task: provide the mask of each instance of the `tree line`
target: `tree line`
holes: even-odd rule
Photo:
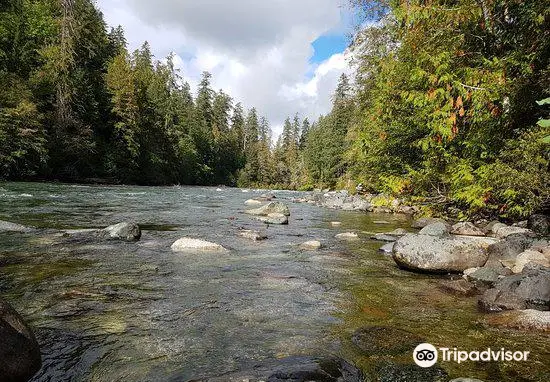
[[[210,73],[204,73],[195,96],[175,67],[172,56],[156,61],[147,42],[133,53],[128,51],[122,27],[108,31],[102,15],[91,0],[5,0],[0,7],[0,178],[13,179],[109,180],[114,182],[146,184],[219,184],[297,189],[330,188],[353,188],[361,182],[368,191],[422,200],[469,214],[519,217],[550,208],[550,164],[548,108],[550,92],[550,8],[540,1],[494,0],[435,0],[423,1],[350,0],[356,14],[363,17],[350,45],[355,72],[352,79],[343,74],[334,93],[331,112],[312,121],[292,115],[285,120],[281,136],[273,143],[269,122],[253,108],[248,110],[221,90],[212,90]]]

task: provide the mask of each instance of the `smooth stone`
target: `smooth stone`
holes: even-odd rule
[[[447,224],[442,222],[436,222],[434,223],[426,226],[420,230],[419,234],[422,235],[426,235],[440,237],[445,236],[449,234],[449,228]]]
[[[476,295],[478,291],[474,284],[464,279],[457,280],[445,280],[439,283],[439,288],[444,291],[451,294],[460,296],[469,297]]]
[[[489,326],[511,329],[522,330],[532,332],[530,331],[550,332],[550,311],[542,311],[531,309],[521,310],[503,312],[487,317],[485,321]]]
[[[30,380],[41,368],[41,355],[39,346],[33,333],[24,321],[22,317],[4,300],[0,299],[0,381],[12,382],[26,381]]]
[[[284,204],[280,202],[271,202],[256,209],[247,210],[244,212],[251,215],[260,216],[266,216],[270,214],[277,213],[282,214],[286,216],[290,216],[290,211],[288,207]]]
[[[109,237],[113,239],[117,239],[125,241],[138,241],[141,237],[141,229],[137,224],[133,223],[126,222],[122,222],[108,227],[103,230]]]
[[[420,218],[414,221],[410,227],[420,229],[424,228],[429,225],[440,222],[445,223],[446,223],[443,219],[437,218],[433,218],[430,217],[426,218]]]
[[[456,224],[452,226],[451,231],[452,234],[460,235],[473,236],[485,236],[485,233],[474,225],[473,223],[469,222],[462,222]]]
[[[172,251],[179,252],[205,251],[228,251],[224,247],[218,244],[199,239],[187,237],[183,237],[173,243],[171,247]]]
[[[437,273],[458,272],[462,272],[468,268],[479,267],[483,266],[487,260],[487,246],[496,240],[491,238],[457,236],[439,237],[427,235],[414,234],[410,234],[398,239],[394,247],[393,258],[399,267],[414,271],[433,272]]]
[[[256,216],[256,219],[263,222],[267,224],[280,225],[286,225],[289,223],[288,216],[285,215],[281,213],[271,213],[266,216]]]
[[[343,240],[355,240],[359,238],[357,234],[353,232],[347,232],[345,233],[341,233],[336,235],[335,238]]]
[[[501,223],[497,223],[492,226],[491,231],[495,237],[501,239],[506,238],[513,235],[520,235],[528,237],[536,237],[535,233],[529,229],[525,228],[509,226],[505,224]]]
[[[0,220],[0,232],[17,232],[24,233],[33,231],[33,229],[22,225],[10,222]]]
[[[265,233],[261,233],[257,231],[253,230],[241,230],[236,234],[241,237],[255,241],[259,241],[267,239],[267,235]]]
[[[322,246],[321,242],[314,240],[312,241],[308,241],[301,244],[300,245],[300,249],[307,250],[317,250],[321,248]]]
[[[550,256],[547,256],[540,252],[531,250],[527,250],[519,254],[516,258],[515,264],[512,268],[513,273],[521,273],[526,265],[529,263],[533,263],[541,265],[545,267],[550,267]]]
[[[397,328],[376,326],[364,327],[356,330],[352,336],[351,341],[366,355],[394,355],[413,351],[417,345],[424,342],[424,339],[417,335]]]
[[[390,242],[380,247],[379,251],[382,252],[387,255],[391,255],[393,253],[393,249],[395,244],[395,242]]]
[[[244,204],[247,206],[261,206],[263,203],[260,201],[253,199],[248,199],[250,200],[246,200]]]

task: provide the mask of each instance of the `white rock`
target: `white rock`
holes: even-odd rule
[[[313,240],[314,241],[309,241],[305,242],[300,245],[300,249],[309,250],[317,250],[321,248],[322,246],[322,245],[319,241]]]
[[[537,251],[530,250],[526,250],[517,256],[515,264],[511,270],[515,273],[521,273],[526,265],[531,262],[534,263],[539,264],[546,267],[550,267],[550,258],[542,253]]]
[[[348,240],[353,240],[358,239],[358,235],[356,233],[352,232],[348,232],[344,233],[338,234],[335,236],[337,239]]]
[[[183,237],[173,243],[171,247],[172,251],[179,252],[205,251],[228,251],[224,247],[218,244],[195,238]]]
[[[262,202],[254,199],[250,199],[244,202],[246,203],[243,203],[247,206],[261,206],[262,204]]]

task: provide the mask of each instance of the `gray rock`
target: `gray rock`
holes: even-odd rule
[[[34,335],[22,318],[7,302],[0,299],[0,381],[13,382],[30,380],[41,368],[41,358],[40,349]]]
[[[387,255],[392,255],[395,242],[390,242],[381,247],[380,247],[379,251],[382,252]]]
[[[141,238],[141,232],[140,228],[137,224],[133,223],[126,222],[122,222],[108,227],[103,230],[109,238],[132,242],[137,241]]]
[[[178,240],[172,244],[171,249],[175,252],[201,252],[199,251],[210,252],[227,251],[224,247],[218,244],[199,239],[187,237],[183,237]]]
[[[503,263],[509,262],[514,264],[517,256],[518,255],[526,250],[534,244],[533,238],[522,235],[513,235],[488,246],[487,250],[489,255],[488,260],[485,266],[490,267],[498,271],[500,271],[503,267]]]
[[[483,266],[487,260],[487,246],[495,241],[495,239],[482,237],[469,237],[465,236],[445,237],[440,237],[416,234],[409,234],[399,239],[396,243],[394,247],[393,259],[400,267],[415,271],[420,271],[440,273],[455,272],[461,272],[468,268],[479,267]]]
[[[456,224],[452,226],[451,233],[454,234],[458,235],[477,236],[485,236],[484,232],[475,226],[473,223],[469,222],[462,222]]]
[[[395,242],[396,240],[404,235],[395,236],[388,233],[378,233],[370,237],[372,238],[372,239],[380,241],[391,242]]]
[[[234,372],[217,377],[191,380],[194,382],[224,382],[233,381],[237,382],[247,381],[251,382],[256,381],[283,382],[310,382],[314,381],[325,382],[363,382],[365,379],[361,371],[356,368],[342,359],[334,358],[296,357],[290,357],[281,359],[263,362],[246,371]]]
[[[287,205],[280,202],[271,202],[263,206],[256,209],[247,210],[244,212],[251,215],[260,216],[267,216],[275,213],[282,214],[286,216],[290,216],[290,211]]]
[[[321,248],[322,246],[321,242],[314,240],[310,241],[309,241],[302,243],[299,247],[300,249],[305,250],[317,250]]]
[[[482,267],[471,273],[467,277],[468,281],[472,282],[476,287],[481,288],[489,288],[493,287],[495,283],[499,280],[499,274],[494,270],[490,268],[486,268]]]
[[[241,237],[251,240],[255,241],[259,241],[267,239],[267,235],[265,233],[261,233],[257,231],[253,230],[241,230],[236,234]]]
[[[497,223],[493,225],[491,232],[494,236],[501,239],[511,236],[536,237],[536,234],[532,231],[528,229],[519,227],[508,226],[502,223]]]
[[[550,219],[548,216],[540,214],[534,214],[529,217],[527,227],[536,233],[545,236],[550,234]]]
[[[286,225],[289,223],[288,216],[285,215],[281,213],[270,213],[266,216],[256,216],[256,219],[263,222],[267,224],[280,225]]]
[[[517,310],[525,309],[550,310],[550,269],[528,263],[520,274],[508,276],[503,278],[496,283],[493,289],[488,290],[479,301],[480,307],[486,311],[495,311],[516,309]]]
[[[0,232],[17,232],[24,233],[33,231],[33,229],[22,225],[10,222],[0,220]]]
[[[444,219],[427,217],[428,218],[420,218],[414,221],[410,227],[420,229],[432,224],[440,222],[441,222],[445,223]]]
[[[426,226],[422,229],[420,230],[419,234],[424,235],[428,235],[432,236],[441,237],[445,236],[449,234],[449,228],[447,224],[442,222],[437,222]]]

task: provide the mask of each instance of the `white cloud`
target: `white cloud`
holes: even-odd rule
[[[323,63],[312,66],[309,61],[314,52],[311,43],[326,32],[341,28],[340,0],[155,0],[99,0],[98,4],[104,13],[107,23],[113,26],[121,24],[125,29],[130,49],[135,49],[145,40],[149,41],[156,57],[161,58],[174,51],[176,65],[193,88],[198,82],[202,71],[207,70],[213,74],[213,88],[223,89],[247,107],[255,106],[261,115],[265,115],[274,127],[275,137],[279,134],[283,119],[298,112],[302,116],[314,119],[330,110],[330,98],[341,73],[350,71],[344,54],[336,54]]]

